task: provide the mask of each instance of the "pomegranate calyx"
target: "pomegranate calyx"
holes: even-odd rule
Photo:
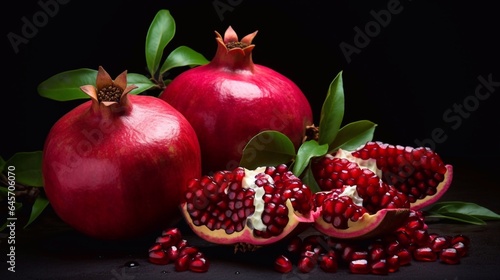
[[[96,86],[90,85],[86,85],[79,87],[83,92],[90,96],[94,104],[101,104],[108,107],[114,104],[120,104],[118,103],[127,104],[126,95],[138,86],[132,85],[127,86],[127,69],[120,74],[113,80],[109,74],[105,70],[102,66],[99,66],[96,81]]]
[[[254,65],[251,54],[255,45],[251,42],[258,32],[256,31],[243,37],[240,42],[236,33],[230,25],[225,32],[223,37],[215,30],[217,44],[218,44],[216,55],[211,62],[212,65],[220,65],[231,70],[246,70],[253,73]]]

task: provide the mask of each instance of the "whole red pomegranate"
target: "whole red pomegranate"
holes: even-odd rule
[[[242,155],[242,150],[250,139],[261,131],[268,130],[275,130],[283,133],[289,137],[297,149],[301,143],[305,134],[305,128],[313,123],[312,111],[309,102],[297,85],[281,74],[267,67],[253,63],[252,56],[252,51],[255,45],[251,43],[257,32],[251,33],[238,42],[237,33],[229,26],[223,37],[215,31],[218,47],[215,56],[210,63],[186,71],[175,77],[160,96],[183,114],[193,126],[198,136],[202,153],[202,171],[207,174],[220,170],[231,170],[237,167]]]
[[[201,158],[199,144],[195,131],[183,115],[165,102],[155,97],[131,95],[127,94],[136,86],[127,86],[126,70],[113,80],[101,66],[97,75],[96,87],[91,85],[83,86],[82,90],[90,96],[91,100],[80,105],[65,115],[54,124],[47,137],[44,147],[42,167],[45,191],[53,208],[62,220],[84,234],[101,239],[123,239],[134,238],[178,221],[181,217],[179,209],[182,195],[181,188],[188,183],[188,179],[201,175]]]

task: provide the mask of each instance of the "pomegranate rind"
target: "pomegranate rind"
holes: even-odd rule
[[[356,222],[348,221],[348,228],[344,229],[340,229],[333,227],[333,225],[324,221],[320,215],[316,220],[314,226],[318,231],[333,238],[344,239],[367,239],[381,236],[388,233],[395,231],[405,223],[410,213],[410,209],[404,208],[397,208],[393,209],[382,209],[373,214],[365,213]]]
[[[427,196],[424,198],[416,200],[414,203],[410,203],[410,209],[415,210],[420,210],[431,205],[436,202],[446,193],[450,186],[452,182],[453,176],[453,166],[449,164],[447,165],[445,165],[445,166],[447,170],[445,174],[444,173],[444,178],[442,182],[440,182],[436,189],[436,193],[435,194],[431,196]]]
[[[286,200],[286,205],[288,209],[288,217],[290,218],[288,223],[284,228],[281,234],[267,238],[258,237],[253,235],[252,229],[246,226],[241,231],[228,234],[223,229],[212,230],[205,225],[195,226],[187,210],[187,203],[183,203],[181,206],[182,213],[187,223],[195,234],[206,241],[215,244],[230,245],[243,243],[258,246],[266,245],[275,243],[283,239],[292,233],[301,223],[312,223],[314,220],[311,214],[303,215],[293,210],[293,206],[290,200]]]

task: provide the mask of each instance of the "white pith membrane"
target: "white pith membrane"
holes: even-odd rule
[[[358,194],[356,188],[358,187],[355,185],[351,186],[343,186],[345,187],[343,191],[339,196],[345,196],[350,197],[353,203],[354,204],[361,207],[363,206],[363,200]]]
[[[338,150],[334,157],[337,158],[346,159],[352,162],[354,162],[358,164],[360,168],[366,168],[372,171],[373,172],[380,178],[382,177],[382,170],[378,169],[376,164],[376,160],[371,158],[366,160],[352,156],[352,152],[341,149],[338,149]]]
[[[196,234],[203,239],[216,244],[236,244],[235,251],[255,250],[259,246],[275,243],[287,235],[301,222],[313,222],[313,217],[305,216],[295,212],[291,201],[288,198],[285,203],[288,210],[288,214],[289,220],[287,224],[283,229],[281,234],[267,238],[260,238],[253,235],[253,230],[265,231],[267,227],[262,220],[262,215],[265,204],[263,198],[265,193],[264,188],[256,185],[256,176],[262,173],[265,173],[266,167],[259,167],[253,170],[245,169],[245,175],[242,180],[242,188],[251,188],[255,191],[253,204],[255,208],[254,213],[247,217],[245,228],[238,232],[234,232],[228,235],[224,229],[219,229],[213,230],[204,225],[195,226],[187,208],[187,203],[182,203],[182,211],[187,223]],[[264,174],[269,183],[274,184],[274,181],[270,175]],[[224,191],[227,193],[227,189]]]
[[[266,171],[266,167],[260,167],[254,170],[249,170],[245,168],[245,175],[242,181],[242,188],[254,189],[255,193],[253,203],[255,209],[253,214],[247,217],[247,225],[250,229],[254,229],[262,231],[266,230],[266,226],[262,220],[262,214],[264,210],[264,204],[263,197],[265,193],[263,187],[260,187],[255,184],[256,178],[257,175]],[[272,177],[267,174],[265,174],[266,178],[270,184],[274,184]]]

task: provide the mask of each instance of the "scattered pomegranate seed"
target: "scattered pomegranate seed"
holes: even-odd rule
[[[277,271],[281,273],[287,273],[291,271],[292,271],[293,267],[292,263],[286,256],[282,255],[280,255],[275,259],[274,268]]]
[[[437,254],[429,247],[420,247],[422,248],[417,248],[413,253],[414,259],[418,261],[423,261],[432,262],[437,260]]]
[[[164,265],[168,264],[170,261],[170,260],[164,251],[160,249],[161,250],[154,250],[149,252],[149,254],[148,258],[149,262],[154,263],[152,264]]]
[[[450,246],[450,239],[445,237],[446,236],[439,236],[435,237],[430,246],[433,251],[437,253],[441,251],[442,249],[447,248]]]
[[[307,273],[313,270],[316,266],[317,262],[312,258],[307,256],[304,256],[300,258],[298,262],[298,270],[303,273]]]
[[[349,267],[350,272],[356,274],[366,274],[370,273],[370,268],[367,260],[365,259],[360,259],[358,260],[354,260],[350,262]]]
[[[457,264],[460,262],[460,258],[459,254],[455,248],[445,248],[447,249],[442,249],[439,256],[441,262],[448,264]]]
[[[465,244],[461,242],[456,242],[452,247],[456,249],[460,257],[463,257],[467,255],[467,248]]]
[[[149,262],[158,265],[166,265],[170,263],[174,263],[174,267],[176,271],[184,271],[189,270],[195,272],[204,272],[208,271],[209,263],[202,253],[195,247],[189,245],[187,240],[183,239],[180,230],[176,228],[168,228],[163,231],[161,236],[156,239],[154,244],[148,250],[149,253],[148,258]]]
[[[331,255],[325,255],[321,258],[320,259],[319,264],[321,269],[326,272],[332,273],[337,271],[338,267],[337,261],[335,257]]]
[[[371,273],[380,275],[384,275],[388,274],[388,270],[387,266],[386,259],[381,259],[371,263]]]
[[[194,257],[189,263],[189,270],[195,272],[201,273],[202,272],[207,272],[209,268],[209,262],[206,258],[202,257]]]
[[[397,253],[398,259],[399,257],[399,262],[400,266],[403,266],[408,265],[411,263],[412,257],[411,253],[406,249],[402,249]]]
[[[186,271],[188,270],[192,257],[188,255],[185,255],[181,256],[176,260],[174,264],[175,270],[179,272]]]
[[[400,262],[399,257],[398,255],[391,255],[393,256],[389,257],[386,259],[388,272],[392,273],[398,271],[400,266]]]

